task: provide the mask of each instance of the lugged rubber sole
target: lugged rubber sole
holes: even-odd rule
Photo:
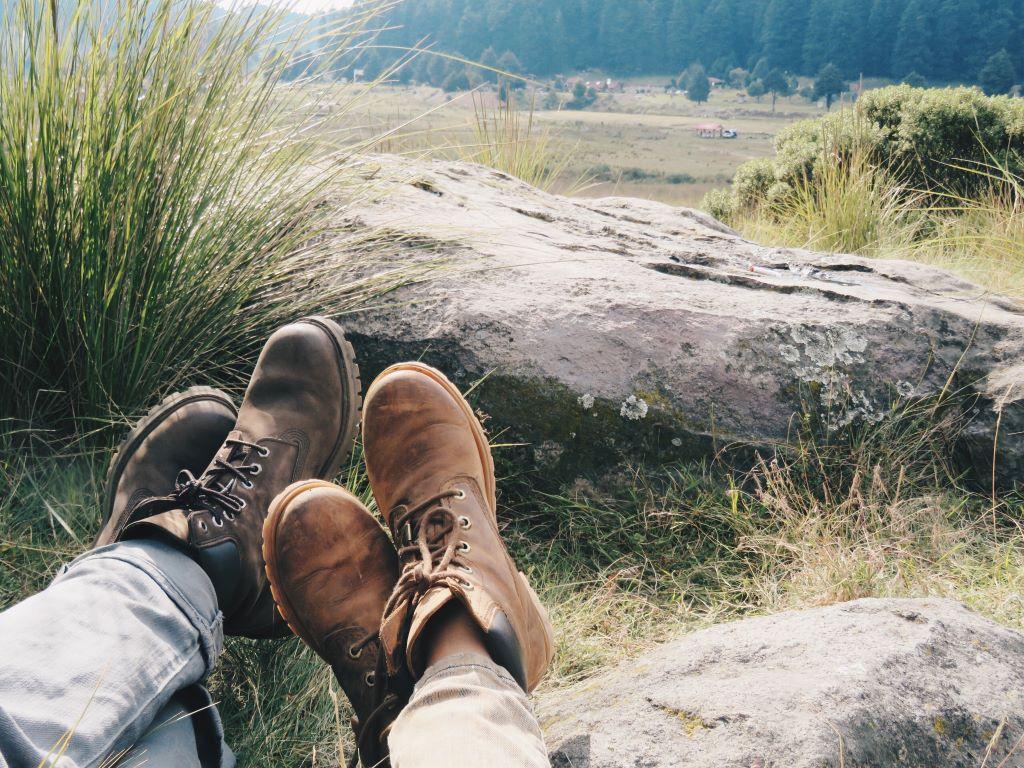
[[[237,408],[231,398],[221,390],[205,386],[195,386],[168,396],[152,408],[136,424],[118,446],[111,461],[104,484],[101,531],[111,517],[117,486],[128,462],[144,440],[165,420],[183,407],[198,401],[208,400],[220,403],[227,407],[233,414],[237,415]]]
[[[314,325],[329,335],[335,347],[346,400],[341,404],[342,416],[342,428],[332,452],[318,473],[318,477],[331,479],[337,475],[354,446],[360,425],[362,406],[362,386],[360,372],[354,349],[345,336],[343,328],[335,321],[323,316],[314,316],[297,321]]]

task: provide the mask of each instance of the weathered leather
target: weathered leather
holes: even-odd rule
[[[138,504],[146,498],[167,495],[173,490],[179,471],[184,469],[197,474],[205,469],[235,423],[237,411],[229,396],[218,390],[206,387],[195,387],[166,398],[137,422],[123,441],[112,459],[106,481],[102,505],[104,524],[94,543],[94,547],[104,546],[116,540]]]
[[[404,363],[388,369],[371,385],[364,402],[363,437],[366,465],[374,496],[387,521],[402,558],[403,578],[413,582],[423,560],[417,544],[421,539],[420,522],[426,527],[426,538],[442,536],[441,546],[454,548],[447,575],[411,600],[400,601],[382,623],[381,639],[389,666],[394,671],[406,664],[414,678],[423,673],[418,642],[428,621],[453,598],[463,603],[484,634],[495,661],[507,667],[525,689],[531,692],[545,673],[553,653],[552,632],[545,609],[508,554],[497,526],[493,463],[486,437],[469,404],[439,371],[418,363]],[[431,498],[450,492],[454,494],[437,502],[447,512],[427,515],[410,525],[396,525],[401,514]]]
[[[212,578],[225,619],[225,633],[259,638],[287,634],[287,628],[275,609],[265,574],[262,552],[262,526],[273,498],[296,480],[334,477],[351,448],[358,425],[359,381],[353,353],[338,324],[324,318],[308,318],[284,327],[271,336],[260,355],[242,403],[235,426],[202,476],[181,486],[170,497],[142,502],[124,536],[156,536],[179,541]],[[210,494],[233,498],[232,504],[209,498]]]
[[[280,611],[296,635],[330,665],[356,713],[353,722],[363,766],[387,765],[387,747],[384,735],[408,699],[409,687],[390,680],[383,666],[378,636],[382,612],[399,574],[398,556],[386,532],[360,501],[341,487],[320,481],[302,481],[291,486],[276,498],[264,526],[264,554],[273,595]]]

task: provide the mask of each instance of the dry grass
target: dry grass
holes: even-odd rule
[[[917,261],[947,269],[993,292],[1024,300],[1024,179],[1005,166],[995,164],[966,167],[961,171],[983,177],[987,190],[973,199],[951,193],[911,191],[899,182],[899,171],[878,166],[865,151],[854,151],[850,156],[819,165],[819,172],[778,202],[738,214],[730,223],[747,238],[763,244]]]
[[[571,684],[685,630],[765,612],[825,604],[867,596],[950,596],[1009,626],[1024,630],[1024,538],[1016,522],[1024,516],[1024,498],[991,498],[963,486],[946,462],[961,425],[956,410],[904,402],[879,423],[816,435],[808,431],[745,471],[719,463],[679,465],[625,473],[605,484],[580,483],[557,494],[540,495],[528,485],[505,479],[500,514],[511,550],[550,609],[557,637],[557,654],[545,691]],[[212,682],[233,745],[243,764],[261,768],[310,766],[315,749],[317,764],[331,765],[349,739],[345,712],[335,709],[336,685],[329,670],[296,640],[268,644],[233,639]],[[7,437],[0,446],[0,605],[8,605],[44,585],[60,563],[84,548],[97,528],[98,493],[107,455],[100,451],[58,456],[16,445]],[[358,455],[339,479],[373,505]]]

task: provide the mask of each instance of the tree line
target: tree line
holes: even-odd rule
[[[523,72],[539,76],[594,68],[619,75],[675,73],[699,62],[711,76],[725,77],[736,68],[754,69],[757,65],[794,74],[814,75],[830,64],[850,81],[862,75],[901,79],[911,77],[944,82],[978,82],[986,66],[1003,51],[1013,71],[1024,74],[1024,0],[406,0],[389,11],[377,47],[367,51],[362,63],[371,70],[380,70],[400,55],[395,49],[424,45],[476,61],[488,57],[492,66],[511,54]],[[406,76],[433,82],[444,70],[424,55]]]

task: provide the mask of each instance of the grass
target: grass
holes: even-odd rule
[[[795,189],[773,201],[733,214],[727,222],[747,238],[763,244],[916,261],[947,269],[991,291],[1024,300],[1024,178],[993,158],[990,163],[961,166],[961,173],[978,177],[983,191],[971,198],[953,192],[909,190],[900,180],[899,170],[877,164],[866,149],[856,147],[845,157],[819,163],[814,178],[804,178]]]
[[[491,105],[483,96],[474,94],[475,132],[473,144],[460,150],[460,159],[490,167],[508,174],[548,192],[564,177],[573,158],[574,151],[568,151],[553,139],[549,128],[540,129],[535,122],[535,106],[533,102],[524,114],[518,107],[514,93],[510,92],[506,101]],[[585,185],[585,179],[580,178],[570,188],[577,189]]]
[[[547,696],[655,643],[719,621],[870,596],[949,596],[1011,627],[1024,630],[1024,537],[1017,523],[1024,515],[1024,498],[1000,498],[966,487],[947,465],[950,447],[963,425],[953,412],[932,403],[901,402],[879,423],[829,432],[808,419],[790,443],[748,468],[731,467],[720,461],[629,470],[600,482],[583,482],[540,497],[522,480],[499,482],[502,525],[511,549],[551,612],[557,639],[556,661],[539,694]],[[233,746],[243,764],[257,767],[333,765],[349,744],[347,709],[329,670],[296,640],[261,643],[231,639],[212,684]],[[108,454],[99,448],[61,456],[15,448],[8,438],[0,458],[0,607],[44,587],[60,563],[84,549],[97,528],[98,494]],[[358,455],[340,479],[373,505]]]
[[[79,3],[54,17],[56,4],[17,0],[8,9],[0,33],[0,253],[0,325],[0,416],[67,432],[89,432],[138,409],[155,393],[181,388],[202,369],[207,380],[231,381],[270,330],[296,315],[352,303],[351,288],[328,273],[325,256],[333,250],[337,265],[346,245],[331,238],[333,210],[319,203],[351,176],[344,165],[325,155],[326,125],[296,118],[276,95],[282,70],[297,57],[303,29],[282,33],[282,13],[251,9],[225,12],[212,3],[151,0]],[[365,17],[334,33],[358,40]],[[323,286],[316,292],[305,289],[311,281]]]

